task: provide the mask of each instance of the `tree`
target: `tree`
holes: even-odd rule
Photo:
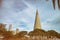
[[[7,31],[3,34],[4,36],[4,37],[8,38],[12,38],[14,36],[12,32],[13,31]]]
[[[58,33],[57,32],[53,30],[49,30],[48,32],[47,30],[47,36],[52,37],[50,36],[57,37]]]
[[[18,37],[22,37],[26,35],[27,35],[27,31],[22,31],[20,32],[14,36]]]
[[[41,36],[45,35],[46,32],[44,30],[40,29],[36,29],[33,31],[29,32],[29,34],[27,35],[34,36]]]

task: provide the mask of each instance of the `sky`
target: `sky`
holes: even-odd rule
[[[41,25],[42,29],[47,31],[48,30],[54,30],[60,33],[60,10],[58,9],[57,0],[56,1],[56,9],[54,10],[52,2],[52,0],[47,1],[45,0],[3,0],[2,7],[0,10],[0,23],[4,23],[7,24],[6,28],[8,28],[10,23],[11,25],[12,23],[12,30],[16,30],[14,29],[19,28],[20,31],[32,31],[34,28],[35,17],[36,13],[36,9],[38,8],[39,15],[41,23]]]

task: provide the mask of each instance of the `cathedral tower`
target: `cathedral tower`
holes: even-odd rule
[[[38,8],[36,11],[35,23],[34,26],[34,30],[37,29],[41,29],[41,25],[38,13]]]

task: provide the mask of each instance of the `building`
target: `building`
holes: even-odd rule
[[[19,33],[19,29],[17,27],[16,32],[16,34]]]
[[[0,23],[0,30],[4,31],[6,26],[6,24]]]
[[[34,29],[41,29],[41,25],[38,13],[38,8],[36,11],[36,15],[35,20]]]
[[[9,28],[8,31],[11,31],[12,27],[12,24],[9,24]]]

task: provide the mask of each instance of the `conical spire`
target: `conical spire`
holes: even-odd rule
[[[39,20],[38,12],[38,8],[36,11],[36,16],[35,20],[34,29],[41,29],[40,18]]]

